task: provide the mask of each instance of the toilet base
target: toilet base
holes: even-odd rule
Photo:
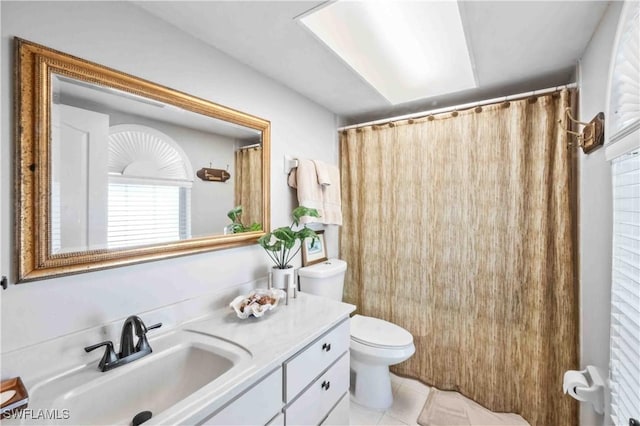
[[[392,406],[393,400],[392,389],[389,368],[387,365],[377,365],[365,364],[356,360],[351,357],[352,378],[354,382],[351,383],[351,399],[355,402],[365,407],[377,410],[385,410]]]

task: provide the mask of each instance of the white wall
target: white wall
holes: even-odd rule
[[[1,93],[2,114],[0,147],[2,180],[0,184],[1,244],[1,271],[10,275],[10,284],[15,282],[13,251],[13,195],[12,162],[14,145],[12,128],[13,48],[12,37],[17,36],[270,120],[272,125],[272,160],[271,199],[272,227],[287,224],[294,204],[293,192],[287,187],[282,165],[284,153],[337,163],[336,117],[332,113],[292,91],[128,3],[120,2],[2,2]],[[11,286],[5,291],[1,291],[1,352],[5,352],[154,308],[248,281],[264,275],[270,264],[259,246],[251,246],[142,264]],[[337,239],[329,241],[329,254],[337,254]]]
[[[612,223],[612,203],[610,165],[605,159],[604,149],[600,148],[589,155],[579,154],[580,180],[579,238],[580,244],[580,360],[583,369],[586,365],[594,365],[608,372],[609,349]],[[605,112],[609,65],[615,35],[622,2],[611,2],[579,63],[580,117],[581,121],[589,121],[599,112]],[[597,415],[589,404],[580,404],[580,425],[602,425],[605,417]]]

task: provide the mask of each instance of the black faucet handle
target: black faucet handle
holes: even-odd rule
[[[109,350],[109,348],[113,349],[113,345],[112,341],[106,341],[93,345],[85,347],[84,349],[86,352],[90,352],[98,348],[103,346],[107,346],[107,350]]]
[[[118,357],[115,352],[112,341],[105,341],[100,343],[83,348],[87,353],[92,351],[103,346],[107,346],[106,347],[104,354],[99,364],[99,368],[103,371],[105,371],[105,367],[109,364],[113,363],[118,361]]]
[[[140,320],[136,323],[136,327],[135,331],[137,336],[140,337],[145,334],[150,330],[160,328],[162,325],[162,323],[158,323],[147,327],[142,320]]]
[[[146,326],[146,331],[140,335],[138,341],[136,345],[136,352],[143,351],[147,351],[151,352],[151,348],[148,342],[148,340],[146,336],[146,332],[155,329],[162,327],[162,323],[158,323],[147,327]]]
[[[147,331],[151,331],[149,330],[160,328],[162,325],[161,321],[160,323],[155,324],[147,327]]]

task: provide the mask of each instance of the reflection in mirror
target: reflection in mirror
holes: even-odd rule
[[[252,244],[269,230],[270,216],[269,194],[270,124],[267,120],[236,110],[20,39],[16,38],[16,133],[17,138],[16,183],[16,207],[18,250],[18,281],[22,282],[220,249]],[[228,233],[228,212],[239,204],[244,207],[243,221],[262,225],[239,233]]]
[[[51,138],[51,253],[63,253],[108,248],[131,247],[222,234],[228,222],[227,211],[237,205],[243,205],[243,219],[260,223],[262,213],[262,163],[261,132],[124,92],[52,73]],[[231,176],[225,181],[200,179],[195,172],[202,167],[223,169]]]

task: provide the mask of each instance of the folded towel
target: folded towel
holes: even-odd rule
[[[340,173],[337,166],[327,164],[317,160],[309,160],[299,159],[297,169],[290,171],[288,178],[288,185],[293,188],[297,189],[298,205],[317,209],[320,216],[319,218],[306,216],[302,217],[300,222],[304,224],[316,222],[326,224],[342,225],[341,197],[340,180]],[[320,184],[321,181],[334,183]]]
[[[323,200],[323,208],[322,223],[327,224],[342,225],[341,197],[340,182],[340,173],[338,167],[333,165],[326,165],[329,179],[332,183],[331,185],[322,186]]]
[[[318,184],[325,186],[331,185],[330,170],[331,166],[319,160],[312,160],[315,166],[317,176]]]
[[[291,172],[289,178],[289,185],[297,189],[298,202],[300,206],[317,209],[320,216],[319,218],[304,216],[300,219],[302,224],[316,222],[323,223],[324,210],[323,207],[323,187],[319,185],[315,165],[312,160],[299,159],[297,169]],[[290,176],[295,174],[295,177]]]
[[[297,168],[296,168],[289,170],[288,179],[288,185],[292,188],[297,189]]]

